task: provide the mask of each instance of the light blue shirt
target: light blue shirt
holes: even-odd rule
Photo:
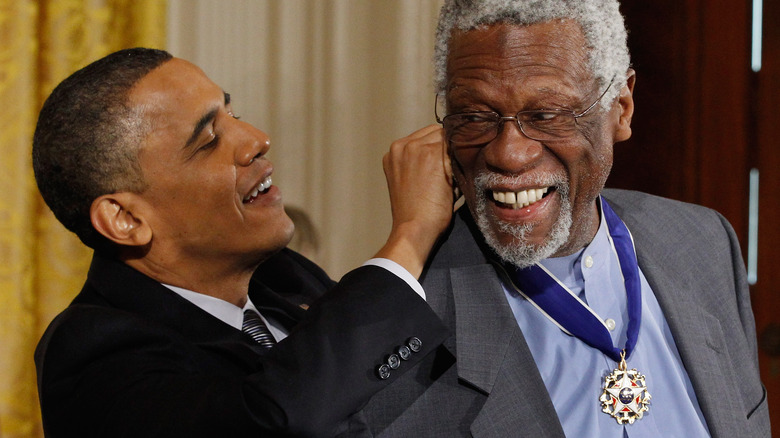
[[[640,330],[636,346],[627,361],[627,369],[635,369],[646,377],[646,385],[651,397],[649,408],[642,418],[629,425],[619,425],[615,419],[602,411],[600,400],[605,376],[613,371],[618,364],[598,350],[589,346],[577,338],[566,334],[529,302],[520,296],[512,285],[504,285],[505,293],[542,377],[567,437],[629,438],[671,438],[710,437],[707,426],[688,376],[667,323],[652,290],[640,268],[642,291],[642,314]],[[616,255],[609,242],[606,225],[603,216],[595,239],[583,250],[570,256],[545,260],[540,262],[574,293],[578,295],[611,328],[613,343],[620,348],[625,347],[627,322],[626,295]]]

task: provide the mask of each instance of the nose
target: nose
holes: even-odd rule
[[[235,155],[236,163],[242,166],[249,166],[256,159],[266,154],[270,148],[270,139],[267,134],[248,123],[239,120],[235,120],[236,125],[235,132],[237,145],[235,151]]]
[[[543,153],[544,147],[541,143],[526,136],[522,130],[518,120],[514,117],[504,117],[496,138],[486,145],[483,151],[487,165],[494,168],[498,171],[509,173],[516,173],[524,171],[533,166],[536,161],[540,159]]]

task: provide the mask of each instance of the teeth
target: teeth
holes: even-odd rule
[[[254,198],[259,194],[264,192],[270,188],[272,184],[272,178],[269,176],[265,179],[242,200],[246,202]]]
[[[528,191],[523,191],[518,193],[518,199],[517,204],[521,205],[519,206],[529,205]]]
[[[498,202],[506,205],[514,209],[526,207],[538,201],[549,191],[549,187],[545,187],[546,188],[531,189],[518,192],[509,192],[493,191],[493,199]]]

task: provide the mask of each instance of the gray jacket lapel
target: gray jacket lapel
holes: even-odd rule
[[[697,291],[687,272],[669,272],[676,269],[660,269],[646,257],[639,257],[639,263],[658,300],[676,343],[679,352],[697,396],[701,408],[713,436],[729,436],[718,433],[720,423],[738,424],[740,419],[734,417],[736,411],[732,408],[734,401],[726,394],[738,394],[733,377],[734,373],[729,364],[728,352],[723,344],[726,337],[717,318],[706,311],[693,297],[702,296],[702,292]]]
[[[499,279],[491,265],[477,266],[452,270],[453,292],[456,310],[457,352],[458,376],[462,380],[490,395],[470,427],[474,437],[515,436],[554,437],[564,437],[555,411],[534,361],[506,299]]]
[[[455,351],[457,371],[460,382],[488,395],[487,400],[470,427],[474,437],[515,436],[564,437],[556,414],[531,354],[505,297],[500,280],[493,266],[488,262],[469,229],[473,224],[465,214],[459,214],[446,247],[441,250],[437,259],[451,267],[438,270],[432,265],[431,279],[425,278],[425,289],[429,288],[429,281],[442,287],[443,277],[448,277],[452,293],[452,304],[435,299],[431,303],[443,319],[453,325],[457,340]]]
[[[451,269],[451,277],[456,313],[457,364],[459,378],[487,394],[491,392],[507,355],[514,333],[518,331],[517,324],[505,299],[500,283],[492,266],[487,264]]]

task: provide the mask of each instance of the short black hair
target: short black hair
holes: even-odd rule
[[[146,187],[138,159],[139,146],[148,128],[139,111],[130,107],[127,102],[130,91],[136,83],[154,69],[173,58],[171,54],[162,50],[143,48],[132,48],[118,51],[96,61],[77,71],[60,83],[46,100],[40,113],[33,138],[32,159],[36,182],[43,199],[60,222],[79,237],[82,242],[93,249],[113,251],[115,246],[91,225],[90,210],[92,202],[101,195],[123,191],[142,192]]]

